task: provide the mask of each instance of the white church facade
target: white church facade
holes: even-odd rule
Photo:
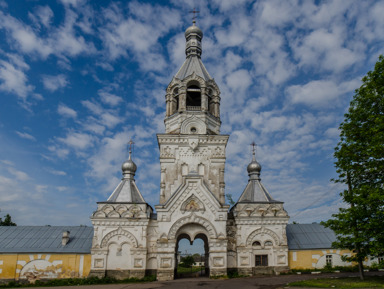
[[[96,276],[111,276],[119,278],[134,277],[142,277],[146,274],[156,274],[158,280],[174,280],[177,263],[178,242],[185,238],[192,242],[201,238],[204,242],[207,273],[211,276],[227,275],[228,270],[236,270],[243,275],[280,272],[288,269],[288,251],[286,228],[289,218],[283,207],[283,203],[273,199],[262,184],[260,178],[261,167],[254,157],[248,167],[249,181],[236,204],[229,210],[230,206],[225,203],[225,175],[226,146],[230,135],[220,134],[220,92],[219,88],[204,66],[201,59],[203,32],[194,24],[185,31],[186,43],[186,59],[183,64],[166,89],[165,102],[166,106],[165,125],[165,133],[157,135],[160,153],[161,180],[160,187],[159,204],[154,206],[157,214],[153,214],[153,209],[144,199],[134,180],[136,168],[130,152],[129,159],[122,164],[123,179],[108,199],[98,203],[97,209],[91,217],[94,230],[91,252],[92,257],[90,274]]]

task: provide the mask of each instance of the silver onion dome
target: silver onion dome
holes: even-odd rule
[[[203,37],[203,33],[201,29],[200,28],[196,26],[196,22],[194,19],[193,24],[193,25],[186,29],[185,34],[186,39],[191,34],[197,34],[200,38],[201,40]]]
[[[253,153],[253,158],[251,162],[247,167],[248,174],[252,174],[257,173],[255,174],[260,174],[261,169],[261,165],[256,161],[255,156]]]
[[[132,161],[131,157],[131,153],[129,153],[129,159],[125,161],[122,165],[122,169],[123,175],[132,175],[134,176],[137,169],[137,168],[136,164]]]

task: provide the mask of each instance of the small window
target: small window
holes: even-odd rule
[[[198,130],[194,127],[193,127],[190,129],[191,133],[196,133],[197,131]]]
[[[253,242],[252,246],[261,246],[261,243],[258,241],[254,241],[256,242]]]
[[[268,255],[255,255],[255,266],[268,266]]]
[[[328,266],[332,266],[332,255],[326,255],[326,265]]]
[[[273,243],[270,241],[266,241],[264,245],[267,246],[273,246]]]

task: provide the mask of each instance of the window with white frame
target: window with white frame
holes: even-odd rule
[[[332,255],[326,255],[326,265],[328,266],[332,266]]]

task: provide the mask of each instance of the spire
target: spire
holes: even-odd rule
[[[198,26],[197,28],[195,19],[193,19],[193,25],[186,29],[185,33],[186,43],[186,49],[185,51],[186,55],[186,59],[184,63],[180,69],[177,73],[175,77],[181,80],[193,74],[194,73],[198,76],[202,77],[206,81],[207,81],[212,79],[208,72],[204,66],[201,60],[202,46],[201,42],[203,37],[203,32]]]
[[[110,202],[116,202],[141,203],[145,203],[145,201],[137,187],[134,178],[137,168],[136,164],[132,160],[132,153],[134,141],[130,140],[129,145],[129,155],[128,159],[122,165],[122,173],[123,177],[120,183],[113,192],[110,196],[107,201]]]

